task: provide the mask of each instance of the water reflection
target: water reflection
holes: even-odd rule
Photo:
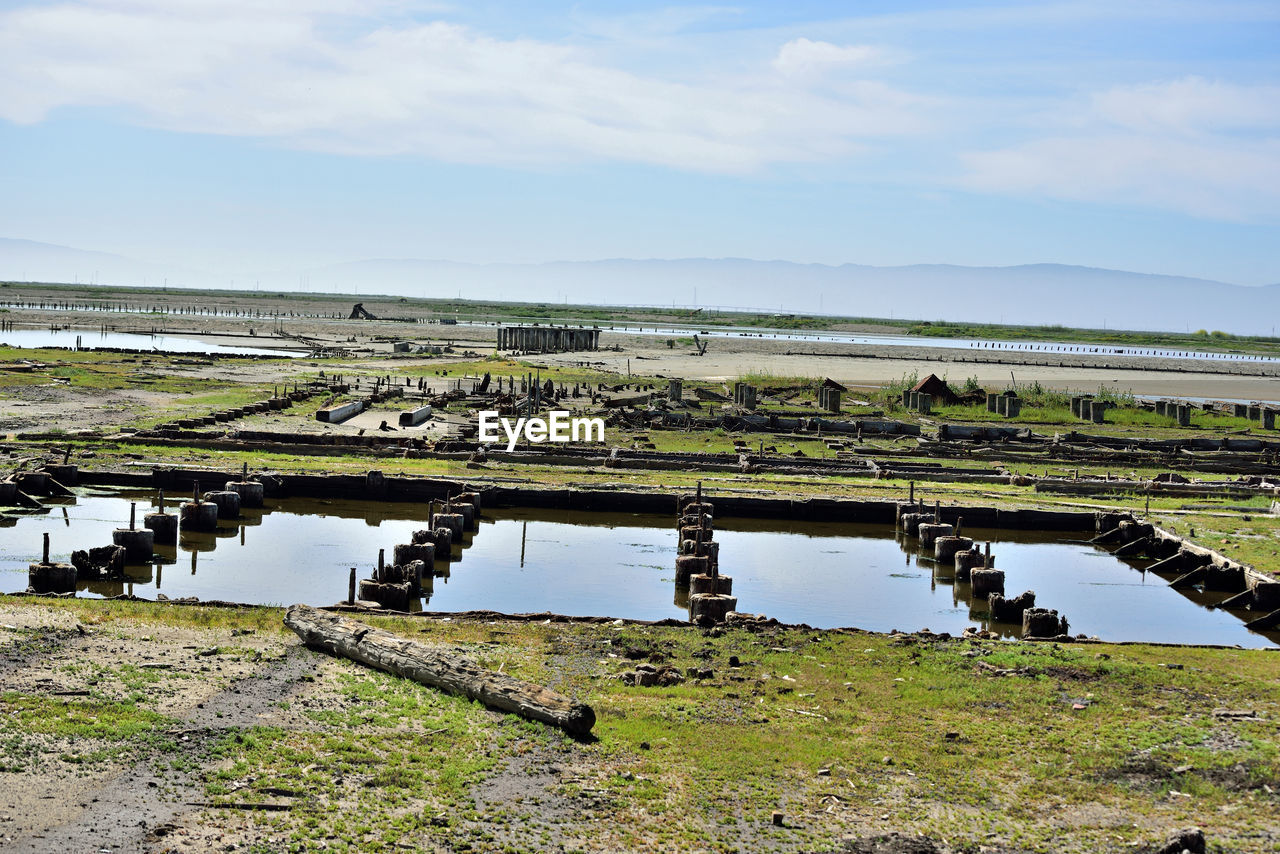
[[[686,618],[688,591],[674,585],[677,543],[671,519],[664,516],[519,510],[487,513],[478,528],[453,547],[453,560],[438,560],[415,607],[440,611],[485,610],[619,616],[642,619]],[[740,610],[819,627],[852,626],[881,631],[928,628],[957,634],[972,625],[1013,638],[1022,627],[989,620],[986,601],[974,599],[969,583],[957,581],[951,566],[938,566],[915,538],[896,537],[887,525],[717,519],[721,572],[732,577]],[[380,550],[411,541],[413,532],[427,526],[427,504],[268,499],[266,508],[245,510],[243,519],[220,521],[216,532],[181,532],[177,546],[158,546],[153,561],[128,567],[125,579],[81,583],[81,596],[155,595],[270,604],[330,604],[345,599],[350,568],[369,578]],[[1280,633],[1255,634],[1242,627],[1242,615],[1203,607],[1223,600],[1227,593],[1169,589],[1167,577],[1144,571],[1147,561],[1122,561],[1086,543],[1087,531],[1073,537],[966,528],[965,533],[979,543],[990,542],[1009,597],[1034,589],[1038,606],[1056,609],[1069,618],[1072,630],[1109,639],[1261,646],[1280,642]],[[38,559],[42,532],[51,533],[52,559],[67,561],[72,550],[111,543],[111,530],[127,523],[129,500],[159,504],[150,491],[98,492],[83,489],[78,497],[38,511],[0,516],[0,591],[25,590],[27,563]]]

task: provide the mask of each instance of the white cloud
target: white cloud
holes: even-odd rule
[[[1092,96],[1092,115],[1122,127],[1144,131],[1182,134],[1197,134],[1239,130],[1280,129],[1280,86],[1242,86],[1192,76],[1173,81],[1115,88]]]
[[[614,68],[581,48],[524,38],[495,39],[455,24],[400,15],[404,4],[348,2],[260,4],[246,0],[92,0],[22,8],[0,15],[0,116],[19,123],[36,123],[63,106],[103,106],[123,109],[144,124],[169,130],[269,137],[297,147],[364,155],[409,154],[460,162],[518,164],[603,159],[659,164],[684,169],[730,172],[755,170],[767,163],[823,160],[855,152],[866,139],[919,132],[931,102],[872,80],[855,80],[838,90],[816,91],[786,77],[672,81]],[[792,41],[778,57],[796,54],[793,63],[848,64],[865,49]]]
[[[873,46],[861,45],[840,46],[824,41],[813,41],[806,38],[796,38],[783,45],[773,62],[773,68],[785,75],[811,74],[834,68],[863,65],[882,59],[882,51]]]
[[[1201,217],[1242,220],[1280,216],[1280,91],[1274,87],[1236,85],[1190,77],[1166,82],[1114,88],[1091,95],[1085,104],[1062,108],[1055,127],[1036,129],[1035,137],[1021,144],[961,155],[969,171],[962,181],[969,188],[996,192],[1169,209]]]

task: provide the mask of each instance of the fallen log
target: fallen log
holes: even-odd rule
[[[299,635],[306,645],[457,695],[462,695],[496,709],[557,726],[574,735],[586,735],[594,724],[596,715],[590,707],[544,687],[483,668],[452,650],[444,650],[406,639],[346,617],[298,603],[286,610],[284,624]]]

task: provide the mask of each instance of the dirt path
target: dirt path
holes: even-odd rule
[[[285,646],[283,637],[243,633],[232,636],[226,631],[112,625],[102,628],[82,625],[64,613],[7,607],[1,614],[4,688],[27,697],[68,701],[68,717],[50,726],[48,720],[30,719],[25,732],[4,746],[5,784],[0,795],[0,839],[6,850],[26,852],[136,850],[164,835],[163,826],[203,802],[203,787],[195,777],[211,747],[231,728],[266,724],[289,725],[279,706],[317,666],[314,657],[296,645]],[[107,712],[137,716],[133,698],[147,694],[148,735],[128,747],[114,744],[108,726],[83,732],[74,725],[74,703],[93,703]],[[32,760],[35,747],[44,757]]]

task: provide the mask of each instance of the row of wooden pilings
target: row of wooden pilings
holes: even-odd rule
[[[506,326],[497,330],[497,349],[548,352],[559,352],[599,350],[600,329],[576,329],[564,327],[540,327]]]
[[[124,565],[151,562],[156,545],[177,545],[180,526],[185,531],[213,532],[217,530],[219,520],[239,519],[241,507],[262,507],[264,500],[264,484],[249,479],[246,462],[240,481],[226,481],[223,490],[201,493],[199,481],[194,483],[191,500],[180,505],[178,514],[166,513],[163,489],[159,494],[157,511],[144,516],[142,528],[137,527],[136,503],[130,503],[129,526],[112,531],[112,545],[73,552],[71,564],[50,562],[48,533],[44,538],[42,561],[29,565],[29,591],[37,593],[67,593],[75,591],[77,582],[122,577]],[[61,471],[63,478],[69,477],[65,471]],[[60,469],[76,468],[63,465]]]
[[[346,605],[402,611],[409,611],[416,600],[431,598],[435,576],[444,572],[437,570],[437,561],[451,560],[456,550],[460,554],[466,533],[478,531],[482,505],[480,493],[462,492],[445,499],[437,513],[435,500],[428,502],[428,527],[413,532],[410,543],[394,545],[391,563],[386,562],[385,549],[380,549],[376,566],[370,578],[360,580],[357,589],[356,567],[350,569]]]
[[[1023,638],[1057,637],[1068,633],[1069,622],[1055,610],[1035,607],[1035,592],[1030,590],[1011,598],[1005,597],[1005,572],[995,569],[989,541],[981,549],[973,539],[962,535],[963,517],[957,517],[955,525],[940,522],[940,505],[936,502],[931,509],[922,500],[899,503],[896,512],[898,529],[907,537],[918,537],[921,548],[925,555],[932,549],[934,576],[969,584],[973,601],[986,602],[989,620],[996,622],[1021,624]]]
[[[689,588],[688,607],[691,622],[701,625],[712,625],[725,622],[727,615],[736,610],[737,597],[732,594],[732,578],[719,572],[719,543],[714,541],[713,504],[702,501],[702,488],[699,482],[696,494],[680,496],[677,500],[677,525],[679,545],[676,561],[676,586]]]

